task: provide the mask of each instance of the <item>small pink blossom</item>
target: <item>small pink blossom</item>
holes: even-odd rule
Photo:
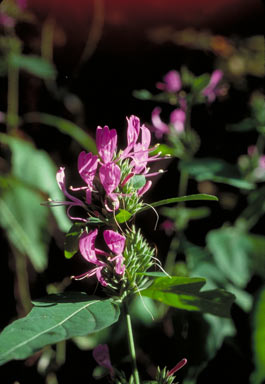
[[[182,109],[175,109],[170,115],[170,122],[173,126],[176,132],[179,133],[183,132],[185,128],[186,114]]]
[[[184,366],[187,364],[187,359],[185,358],[183,358],[174,368],[169,371],[167,375],[168,377],[171,376],[179,370]]]
[[[117,149],[117,133],[115,129],[111,129],[110,131],[108,126],[104,126],[104,128],[101,128],[100,125],[97,129],[96,136],[96,145],[100,156],[103,161],[103,163],[107,164],[107,163],[111,162]]]
[[[96,268],[77,276],[73,276],[74,280],[78,280],[95,275],[102,286],[107,286],[107,282],[105,280],[102,276],[102,268],[107,267],[107,263],[98,258],[98,255],[104,256],[105,258],[111,262],[115,262],[115,272],[120,275],[124,275],[125,267],[123,264],[124,259],[122,254],[124,249],[125,245],[126,238],[117,232],[110,230],[105,230],[103,233],[104,239],[107,245],[110,250],[115,256],[111,258],[108,253],[97,248],[95,246],[96,239],[98,234],[98,230],[96,229],[88,233],[84,231],[81,236],[79,242],[79,249],[82,256],[85,260],[92,264],[96,265]]]
[[[66,197],[70,199],[70,201],[60,201],[50,200],[48,204],[50,205],[48,206],[61,206],[63,205],[68,206],[67,210],[67,214],[70,219],[73,220],[78,220],[86,222],[86,220],[82,218],[78,217],[74,217],[70,215],[70,209],[74,206],[76,206],[85,207],[82,201],[68,193],[68,192],[65,185],[65,178],[64,167],[60,167],[56,175],[56,180],[60,189],[64,194]]]
[[[160,117],[161,109],[162,108],[157,107],[156,106],[152,112],[151,117],[151,119],[152,123],[155,130],[155,134],[158,139],[160,139],[163,135],[164,134],[168,134],[169,132],[169,130],[168,125],[163,122]]]
[[[160,228],[165,231],[165,233],[169,236],[174,232],[175,228],[174,222],[172,220],[168,219],[165,220],[161,223]]]
[[[265,170],[265,155],[261,155],[263,156],[260,156],[259,161],[259,168],[262,168],[260,169]]]
[[[150,181],[147,181],[145,185],[137,191],[138,196],[142,196],[144,194],[150,189],[152,185],[152,181],[148,180]]]
[[[125,242],[126,238],[118,233],[112,230],[105,230],[103,234],[105,242],[111,251],[111,252],[115,254],[115,257],[110,260],[112,261],[116,260],[116,263],[115,270],[117,274],[122,275],[123,275],[126,266],[122,265],[123,261],[123,256],[122,254],[125,246]]]
[[[101,167],[99,171],[99,177],[102,185],[105,190],[108,197],[117,202],[116,208],[114,209],[118,209],[119,207],[117,196],[113,191],[117,188],[120,182],[121,175],[121,171],[118,165],[112,162],[113,163],[103,164]]]
[[[209,83],[206,88],[203,89],[202,94],[207,98],[210,103],[214,101],[219,93],[219,91],[218,86],[223,76],[223,72],[222,71],[217,69],[218,70],[213,71]]]
[[[252,145],[248,147],[247,152],[249,156],[252,156],[258,153],[258,149],[257,148],[255,145]]]
[[[156,84],[157,88],[161,90],[163,90],[167,92],[177,92],[181,89],[182,85],[181,78],[178,72],[174,70],[170,70],[163,78],[164,82],[160,82]]]
[[[92,187],[94,178],[96,173],[98,164],[98,160],[99,160],[97,156],[92,154],[93,153],[87,153],[83,151],[79,154],[78,161],[78,170],[81,177],[89,187]]]
[[[114,370],[111,363],[109,351],[107,344],[102,344],[104,345],[99,345],[93,350],[92,354],[96,362],[101,366],[105,368],[109,371],[111,377],[115,376],[114,375]]]
[[[169,134],[169,129],[168,125],[163,122],[160,117],[161,110],[158,106],[153,110],[152,115],[152,122],[155,132],[155,134],[157,138],[161,138],[163,134]],[[170,115],[170,123],[178,134],[183,132],[185,128],[186,115],[185,111],[179,108],[172,111]]]

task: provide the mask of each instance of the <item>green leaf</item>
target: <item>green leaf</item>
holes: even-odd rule
[[[136,274],[139,275],[151,277],[157,278],[158,277],[164,277],[169,275],[167,274],[166,273],[161,271],[156,271],[158,272],[140,272]]]
[[[61,133],[69,135],[72,138],[83,148],[94,153],[97,153],[97,150],[95,142],[87,133],[78,126],[72,122],[63,118],[43,113],[29,113],[24,116],[25,122],[30,123],[38,123],[52,127],[54,127],[60,131]]]
[[[151,153],[152,156],[157,154],[159,153],[163,156],[169,155],[174,156],[175,154],[175,148],[173,148],[165,144],[159,144],[159,146],[153,151]]]
[[[126,222],[127,221],[131,218],[132,214],[126,210],[122,209],[120,209],[118,214],[115,217],[116,221],[121,224],[122,223]]]
[[[44,79],[48,79],[55,78],[56,76],[56,71],[54,66],[48,61],[41,57],[32,55],[11,54],[9,58],[9,64],[16,68],[21,69],[19,70],[24,70],[40,78]]]
[[[27,186],[43,192],[48,196],[55,198],[60,201],[65,200],[65,199],[56,182],[56,175],[57,169],[52,160],[45,151],[36,149],[32,143],[13,137],[4,134],[0,134],[0,140],[9,146],[12,152],[12,175],[21,181]],[[57,207],[51,210],[59,226],[62,231],[67,231],[71,224],[66,214],[64,207]],[[46,208],[42,208],[43,215]],[[45,199],[44,195],[41,202]]]
[[[262,384],[265,379],[265,342],[264,344],[265,336],[265,320],[264,322],[265,314],[265,286],[264,286],[260,293],[258,300],[256,304],[253,319],[253,347],[255,366],[255,370],[251,377],[251,384]]]
[[[84,228],[84,224],[78,223],[74,223],[71,227],[67,234],[65,235],[64,248],[64,254],[67,259],[69,259],[75,255],[78,252],[79,248],[79,238],[82,232],[82,228]]]
[[[195,159],[188,161],[183,160],[179,162],[179,169],[187,173],[198,181],[210,180],[215,182],[228,184],[238,188],[248,189],[252,189],[256,186],[254,184],[241,178],[241,175],[237,166],[232,165],[228,163],[221,159],[209,158],[205,158],[203,159]]]
[[[252,118],[245,118],[245,119],[239,122],[240,123],[230,124],[227,127],[228,132],[229,131],[238,132],[247,132],[256,129],[257,125],[256,121]]]
[[[106,300],[91,298],[84,293],[76,292],[66,292],[61,294],[56,294],[48,296],[33,302],[34,306],[30,313],[25,317],[15,321],[6,327],[0,335],[0,365],[14,359],[24,359],[30,356],[44,347],[72,337],[85,335],[99,331],[111,325],[117,321],[119,317],[119,309],[110,299]]]
[[[235,297],[230,293],[220,289],[216,289],[208,291],[199,292],[205,283],[205,279],[199,278],[173,276],[171,277],[160,277],[154,280],[151,286],[141,291],[141,295],[146,296],[170,306],[180,309],[190,311],[199,311],[222,317],[230,317],[230,309]]]
[[[206,284],[205,288],[209,289],[213,289],[221,287],[235,295],[237,305],[241,307],[246,312],[250,311],[252,307],[252,296],[243,289],[241,289],[230,283],[226,275],[215,262],[212,255],[205,249],[194,245],[188,242],[184,242],[181,246],[183,248],[186,255],[187,264],[190,276],[203,276],[206,280]]]
[[[244,288],[251,276],[251,269],[250,256],[251,247],[245,233],[238,230],[237,228],[230,227],[228,228],[223,228],[209,232],[206,239],[208,247],[212,253],[216,264],[220,270],[231,281],[238,287]]]
[[[140,90],[134,90],[133,92],[133,96],[138,99],[143,100],[149,100],[153,98],[153,95],[147,90],[144,89]]]
[[[41,272],[46,268],[48,263],[47,254],[49,235],[47,230],[48,222],[48,210],[44,208],[40,205],[43,199],[37,192],[23,186],[9,183],[9,189],[2,191],[2,195],[0,199],[0,224],[5,230],[9,241],[23,254],[28,255],[36,271]]]
[[[137,190],[143,187],[146,183],[146,178],[142,175],[134,175],[130,180],[129,182],[132,187]]]
[[[207,74],[203,74],[200,76],[196,77],[193,81],[192,85],[192,89],[196,92],[200,92],[208,85],[210,80],[210,76]]]
[[[155,207],[156,207],[169,204],[185,202],[190,201],[196,201],[203,200],[214,201],[218,201],[218,198],[215,196],[207,194],[192,194],[194,195],[189,195],[185,196],[172,198],[161,200],[160,201],[149,204],[150,206]],[[141,212],[146,210],[151,208],[149,206],[145,206],[138,210],[138,212]]]

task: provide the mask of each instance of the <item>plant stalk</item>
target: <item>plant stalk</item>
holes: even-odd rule
[[[133,371],[134,384],[140,384],[139,374],[138,372],[136,360],[136,355],[134,341],[132,328],[131,319],[128,309],[128,306],[126,302],[124,306],[125,310],[126,320],[127,329],[128,341],[129,349]]]
[[[7,132],[12,135],[16,132],[17,127],[19,120],[18,113],[19,115],[18,107],[19,109],[19,69],[17,68],[9,62],[8,65],[8,81],[7,104]]]

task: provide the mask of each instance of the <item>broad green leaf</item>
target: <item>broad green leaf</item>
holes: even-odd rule
[[[206,200],[211,201],[218,201],[218,198],[215,196],[207,194],[192,194],[194,195],[189,195],[185,196],[172,198],[161,200],[160,201],[149,204],[150,206],[144,206],[146,207],[144,207],[137,211],[140,212],[150,209],[150,207],[151,205],[152,207],[156,207],[169,204],[185,202],[190,201]]]
[[[118,214],[115,217],[116,221],[121,224],[122,223],[126,222],[127,221],[131,218],[132,214],[126,210],[122,209],[120,209]]]
[[[130,182],[130,184],[133,188],[137,190],[143,187],[146,183],[146,178],[142,175],[136,175],[132,177],[129,182]]]
[[[30,189],[20,185],[15,185],[9,184],[9,189],[2,191],[2,195],[0,199],[0,224],[5,230],[9,241],[23,254],[28,255],[36,271],[40,272],[46,269],[48,263],[47,254],[49,236],[47,231],[48,221],[48,210],[41,206],[42,198],[40,194]]]
[[[200,291],[205,283],[205,279],[199,278],[173,276],[171,277],[160,277],[154,280],[151,286],[141,291],[142,296],[146,296],[170,306],[180,309],[190,311],[199,311],[222,317],[230,317],[230,309],[235,297],[230,293],[220,289],[216,289],[207,291]]]
[[[258,301],[257,301],[253,318],[253,349],[255,366],[255,370],[251,377],[251,384],[260,384],[264,383],[265,377],[265,320],[264,322],[265,316],[265,288],[264,286],[259,295]]]
[[[9,56],[9,64],[16,68],[21,69],[19,70],[24,70],[34,75],[43,79],[48,79],[55,78],[56,76],[56,72],[55,68],[53,64],[41,57],[32,55],[13,54]]]
[[[188,161],[183,160],[179,162],[179,169],[187,173],[198,181],[210,180],[215,182],[228,184],[238,188],[248,189],[252,189],[256,186],[247,180],[241,179],[241,175],[237,166],[232,165],[228,163],[221,159],[213,158],[205,158],[203,159],[195,159]]]
[[[32,143],[16,138],[4,134],[0,134],[0,140],[9,146],[12,152],[12,175],[19,180],[24,182],[27,186],[31,187],[43,192],[48,196],[60,201],[65,200],[65,198],[59,188],[56,181],[56,172],[57,170],[52,160],[45,151],[36,149]],[[62,231],[67,231],[71,225],[70,221],[66,215],[65,207],[57,207],[51,210],[52,213],[56,219],[59,226]],[[47,211],[47,207],[42,209],[43,215],[46,208]],[[42,203],[45,198],[43,195]]]
[[[223,228],[209,232],[206,239],[208,247],[212,253],[216,264],[222,273],[223,272],[227,278],[237,286],[243,288],[245,287],[249,280],[251,275],[251,270],[250,255],[251,247],[245,233],[233,227]]]
[[[95,142],[85,131],[71,121],[56,116],[43,113],[29,113],[24,116],[25,122],[30,123],[38,123],[52,127],[57,128],[60,132],[69,136],[77,142],[83,148],[94,153],[97,153],[97,150]]]
[[[119,309],[110,299],[104,300],[90,297],[84,293],[76,292],[66,292],[61,294],[56,294],[48,296],[33,302],[34,306],[30,313],[25,317],[15,321],[6,327],[0,335],[0,365],[14,359],[24,359],[30,356],[44,347],[72,337],[85,335],[99,331],[111,325],[117,321],[119,317]]]
[[[181,247],[184,251],[186,255],[187,265],[190,276],[202,276],[206,279],[206,283],[205,288],[210,289],[220,288],[221,287],[235,295],[236,299],[235,301],[243,310],[247,312],[251,310],[253,302],[251,295],[243,289],[231,284],[225,272],[220,269],[219,265],[217,265],[214,259],[212,254],[210,254],[208,250],[192,244],[188,242],[184,242]]]

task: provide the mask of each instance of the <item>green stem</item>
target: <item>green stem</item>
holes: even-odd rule
[[[66,358],[66,341],[64,340],[62,341],[57,343],[56,346],[56,363],[57,367],[61,367],[65,362]]]
[[[17,250],[13,247],[12,246],[12,250],[15,258],[15,267],[17,283],[19,295],[20,303],[23,309],[23,315],[27,315],[30,311],[32,308],[31,297],[30,293],[28,276],[27,267],[27,261],[26,256]]]
[[[188,184],[189,176],[187,172],[181,171],[180,174],[179,187],[178,192],[178,196],[184,196],[186,193]]]
[[[19,69],[12,65],[12,63],[8,63],[8,82],[7,105],[7,130],[10,135],[14,134],[17,128],[18,122],[19,122],[19,118],[18,114],[19,114],[18,108],[19,104]]]
[[[171,274],[173,271],[173,270],[175,263],[177,251],[179,247],[179,238],[176,236],[175,235],[172,239],[170,246],[165,263],[165,264],[164,268],[167,273]]]
[[[50,62],[53,62],[53,47],[54,31],[54,27],[55,21],[51,18],[49,18],[44,22],[42,30],[41,47],[41,56],[45,59]]]
[[[129,350],[131,358],[132,368],[133,366],[133,372],[134,384],[140,384],[139,374],[138,372],[136,360],[136,355],[134,343],[133,333],[132,329],[131,318],[129,312],[127,303],[124,304],[124,305],[126,317],[126,321],[128,338]]]

